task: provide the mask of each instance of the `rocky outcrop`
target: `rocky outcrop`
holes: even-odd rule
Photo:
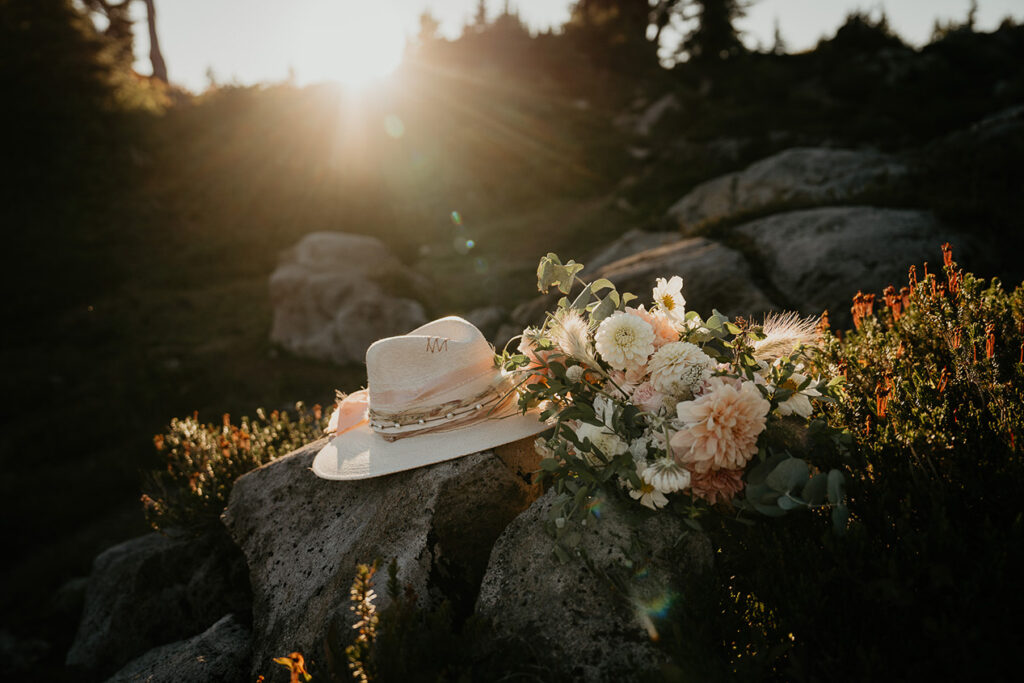
[[[714,308],[728,315],[756,315],[776,308],[774,303],[753,281],[750,268],[741,253],[712,240],[700,237],[686,239],[638,253],[610,264],[597,271],[594,277],[605,277],[615,283],[619,291],[629,291],[641,297],[636,303],[648,303],[657,277],[669,278],[679,274],[683,279],[683,292],[687,310],[695,310],[707,318]]]
[[[905,283],[909,264],[920,264],[924,261],[941,264],[940,245],[947,240],[956,244],[960,254],[972,252],[972,243],[968,238],[943,226],[928,212],[867,207],[832,207],[782,213],[736,227],[736,232],[748,239],[768,278],[788,304],[805,314],[817,314],[828,308],[833,314],[833,319],[846,323],[851,298],[858,290],[879,292],[888,285]]]
[[[475,594],[493,542],[512,519],[532,502],[537,492],[529,481],[490,452],[480,453],[426,467],[369,480],[343,482],[318,479],[308,468],[323,442],[316,442],[239,478],[233,489],[223,522],[246,556],[253,590],[253,654],[251,676],[270,673],[270,658],[298,650],[314,666],[345,669],[343,652],[333,667],[327,660],[335,647],[346,645],[354,618],[349,609],[349,589],[358,563],[395,560],[403,584],[409,586],[425,606],[447,596],[456,605]],[[384,581],[377,582],[377,608],[384,609],[392,600]],[[529,467],[512,453],[509,464]]]
[[[757,162],[741,171],[728,174],[700,184],[669,209],[668,217],[687,236],[707,226],[768,212],[816,206],[852,203],[869,199],[882,192],[892,192],[892,187],[907,175],[907,165],[893,157],[873,152],[820,148],[792,148]]]
[[[617,255],[629,254],[597,269],[585,268],[585,280],[607,278],[615,284],[619,292],[631,292],[640,298],[633,303],[650,306],[651,293],[658,277],[669,278],[678,274],[684,279],[683,290],[687,310],[695,310],[707,318],[714,308],[727,315],[757,315],[778,307],[754,281],[750,266],[742,254],[718,242],[702,237],[674,240],[666,243],[661,233],[642,233],[636,231],[624,234],[621,242],[611,245],[606,253]],[[552,309],[562,294],[557,291],[531,299],[512,310],[509,323],[499,330],[498,338],[519,334],[524,327],[541,323],[547,311]],[[634,252],[631,248],[658,243],[662,245]]]
[[[227,613],[248,610],[249,598],[248,578],[242,556],[221,531],[196,538],[183,533],[167,536],[153,533],[124,542],[107,550],[96,558],[86,592],[84,609],[76,637],[66,657],[67,666],[109,674],[131,659],[154,647],[192,636],[205,630]]]
[[[699,571],[711,565],[712,549],[706,537],[686,530],[681,521],[668,515],[653,515],[636,527],[628,512],[609,500],[601,503],[601,518],[592,518],[580,544],[596,571],[591,571],[578,558],[562,564],[552,553],[553,542],[544,529],[556,494],[551,490],[512,522],[494,545],[477,602],[477,613],[489,619],[498,637],[509,641],[509,647],[530,652],[553,680],[637,680],[657,669],[668,657],[656,647],[658,613],[670,602],[669,571]],[[647,546],[649,561],[645,567],[625,567],[626,551],[635,539]],[[627,596],[614,588],[608,577],[624,578],[631,591]]]
[[[403,266],[379,240],[368,236],[323,232],[308,234],[294,247],[284,252],[280,264],[270,277],[270,298],[274,311],[271,340],[298,355],[346,364],[363,362],[366,348],[377,339],[405,333],[426,322],[426,312],[419,302],[404,295],[414,289],[425,287],[422,278]]]
[[[612,263],[645,251],[679,241],[679,235],[674,232],[651,232],[633,228],[611,243],[604,247],[593,256],[585,261],[586,273],[593,273]]]
[[[156,648],[130,662],[109,679],[107,683],[178,683],[186,680],[192,683],[220,683],[246,680],[248,676],[251,634],[247,626],[233,615],[227,615],[201,634],[191,638]]]

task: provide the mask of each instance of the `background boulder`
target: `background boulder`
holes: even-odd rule
[[[714,308],[728,315],[757,315],[777,307],[754,281],[750,267],[742,254],[718,242],[702,237],[686,239],[644,251],[614,262],[598,270],[594,277],[605,277],[615,283],[619,291],[629,291],[641,297],[635,304],[644,303],[650,305],[651,292],[658,277],[668,278],[679,274],[683,280],[683,292],[687,310],[696,310],[706,319]]]
[[[333,361],[342,364],[363,362],[366,348],[376,339],[405,333],[426,322],[426,313],[421,303],[407,295],[426,286],[422,276],[408,269],[376,238],[360,235],[321,232],[308,234],[296,245],[283,253],[280,263],[270,278],[270,298],[273,308],[272,341],[301,356]]]
[[[668,217],[687,236],[710,225],[766,212],[864,201],[883,192],[892,194],[908,172],[906,164],[894,157],[874,152],[823,148],[792,148],[761,160],[741,171],[721,176],[698,185],[669,209]]]
[[[128,661],[152,648],[201,633],[230,611],[248,612],[250,593],[244,559],[224,533],[216,531],[197,537],[182,532],[167,536],[153,533],[130,540],[108,549],[96,558],[86,591],[84,610],[75,639],[66,657],[67,666],[108,674]]]
[[[251,635],[249,628],[233,615],[226,615],[204,632],[191,638],[156,648],[130,662],[109,679],[107,683],[178,683],[184,681],[192,683],[218,683],[247,680]]]
[[[942,263],[940,245],[948,240],[957,247],[958,257],[977,252],[970,238],[941,225],[930,212],[866,207],[830,207],[782,213],[736,227],[737,233],[747,238],[768,279],[784,299],[783,303],[805,314],[819,314],[826,308],[833,314],[832,320],[844,325],[849,323],[850,299],[858,290],[880,292],[888,285],[906,282],[908,264],[932,263],[932,272],[939,272]]]

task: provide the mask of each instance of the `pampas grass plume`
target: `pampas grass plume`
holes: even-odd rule
[[[802,318],[794,311],[784,313],[769,313],[765,318],[763,325],[764,339],[758,341],[753,344],[755,359],[771,362],[779,358],[787,357],[800,345],[808,346],[817,344],[820,338],[820,334],[818,330],[819,318],[814,316]]]
[[[548,332],[554,345],[568,356],[573,358],[587,366],[599,367],[589,341],[591,326],[576,309],[562,309],[555,313]]]

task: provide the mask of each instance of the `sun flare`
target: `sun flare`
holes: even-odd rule
[[[307,50],[315,54],[319,80],[333,81],[349,87],[361,87],[387,77],[400,65],[405,47],[405,39],[401,25],[385,3],[375,6],[371,3],[356,9],[352,3],[330,2],[323,5],[316,19],[316,29],[304,37]]]

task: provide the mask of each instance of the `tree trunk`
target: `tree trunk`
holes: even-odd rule
[[[156,14],[154,0],[144,0],[147,10],[147,20],[149,33],[150,47],[150,59],[152,67],[152,76],[166,84],[168,81],[167,67],[160,49],[156,28]]]

